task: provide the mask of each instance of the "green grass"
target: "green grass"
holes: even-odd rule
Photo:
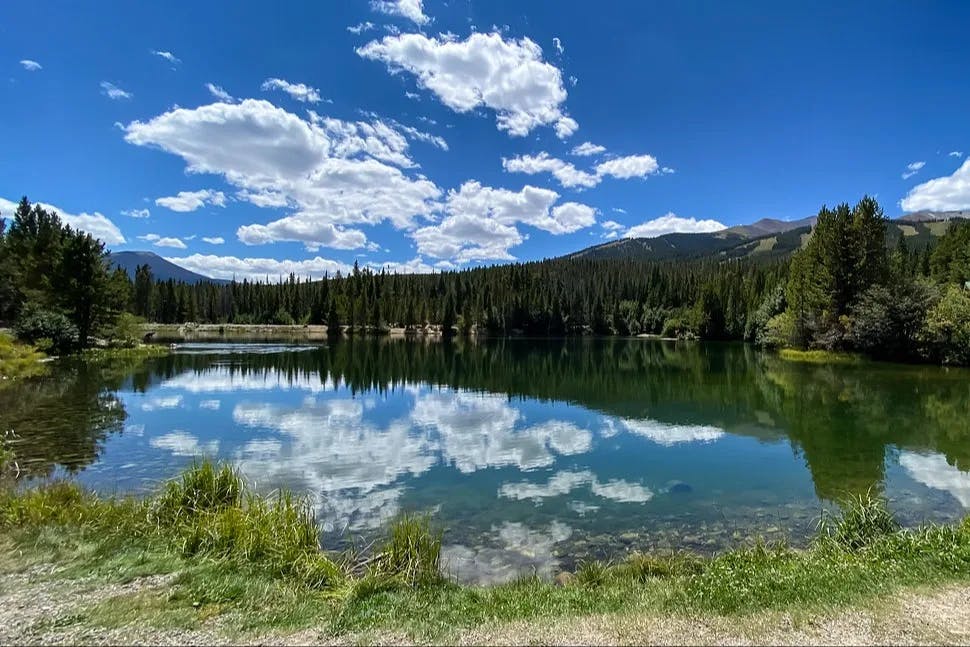
[[[17,342],[9,335],[0,333],[0,388],[17,380],[40,375],[46,372],[46,367],[40,360],[46,358],[44,354],[32,346]]]
[[[931,525],[915,529],[901,529],[878,498],[868,495],[845,502],[841,515],[823,518],[816,540],[805,550],[757,541],[708,558],[685,552],[658,554],[635,553],[618,563],[585,562],[564,587],[531,576],[495,587],[459,586],[442,572],[441,537],[427,517],[403,516],[390,525],[385,539],[370,554],[340,554],[320,548],[316,523],[306,502],[285,492],[267,498],[254,495],[231,468],[204,462],[193,467],[149,499],[101,498],[70,483],[52,483],[29,489],[0,489],[0,572],[50,562],[61,567],[51,578],[126,582],[143,576],[168,574],[172,580],[160,589],[120,596],[84,608],[76,622],[102,628],[133,623],[161,627],[197,627],[218,615],[221,627],[240,634],[316,627],[331,635],[391,630],[421,639],[446,640],[464,628],[518,620],[609,613],[739,614],[773,609],[824,610],[860,603],[903,587],[970,581],[970,517],[959,525]]]
[[[788,361],[808,363],[825,364],[853,364],[862,361],[861,357],[854,354],[823,350],[804,350],[788,348],[778,350],[778,354],[780,358]]]
[[[89,348],[81,351],[80,355],[83,359],[92,361],[122,359],[136,359],[165,356],[170,353],[170,349],[166,346],[158,344],[140,344],[136,346],[128,347]]]

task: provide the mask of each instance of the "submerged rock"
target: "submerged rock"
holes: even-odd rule
[[[682,494],[689,493],[693,492],[693,488],[688,484],[684,482],[680,481],[674,481],[668,484],[667,491],[668,493],[677,494]]]

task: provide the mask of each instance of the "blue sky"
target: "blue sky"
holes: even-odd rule
[[[716,229],[768,217],[794,220],[814,213],[821,206],[875,194],[891,217],[918,209],[970,209],[970,82],[969,2],[903,3],[528,2],[411,0],[305,3],[279,7],[256,3],[127,3],[106,1],[5,3],[0,10],[0,64],[4,73],[0,125],[5,151],[0,163],[0,213],[23,195],[57,208],[68,220],[105,238],[113,249],[151,249],[191,269],[219,277],[295,272],[317,276],[359,263],[399,271],[425,271],[555,256],[615,237]]]

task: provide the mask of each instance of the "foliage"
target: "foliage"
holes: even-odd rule
[[[951,223],[947,233],[933,251],[930,260],[930,265],[933,277],[939,282],[955,284],[959,286],[963,286],[970,281],[970,221],[963,221],[959,220]]]
[[[927,312],[924,336],[930,345],[934,356],[944,363],[951,364],[970,364],[970,291],[954,286],[950,286],[936,305]]]
[[[145,321],[141,318],[128,312],[122,312],[117,317],[113,325],[108,330],[108,339],[115,345],[125,348],[133,348],[139,344],[143,336],[142,325]]]
[[[923,282],[902,278],[888,285],[874,285],[863,292],[852,308],[851,338],[854,347],[877,358],[904,359],[918,357],[918,341],[929,308],[939,298],[935,288]]]
[[[43,353],[31,346],[17,343],[13,338],[5,334],[0,334],[0,386],[7,384],[14,380],[40,375],[46,371],[46,366],[40,362],[45,357]]]
[[[76,346],[85,347],[90,337],[113,323],[115,317],[128,306],[130,287],[124,272],[109,272],[103,242],[62,222],[57,214],[29,202],[25,196],[20,202],[8,227],[0,228],[0,261],[3,265],[0,276],[6,283],[0,291],[0,316],[12,318],[29,341],[50,338],[55,352],[67,352]],[[74,327],[77,339],[72,342],[70,332],[57,315],[66,317]],[[40,332],[45,326],[51,328],[52,335],[44,336]]]
[[[36,345],[44,350],[59,354],[69,353],[77,349],[80,341],[80,336],[77,326],[65,315],[60,312],[47,310],[31,305],[24,307],[14,326],[14,332],[20,340]]]

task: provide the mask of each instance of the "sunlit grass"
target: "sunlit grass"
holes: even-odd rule
[[[771,609],[829,609],[870,599],[906,586],[970,580],[970,519],[958,525],[930,525],[915,529],[901,529],[879,498],[870,494],[844,502],[842,514],[823,519],[817,538],[807,549],[757,542],[706,558],[687,552],[653,554],[635,553],[616,563],[585,562],[562,585],[528,576],[503,585],[484,587],[458,585],[441,572],[441,537],[428,517],[404,515],[388,526],[386,538],[365,555],[338,554],[321,547],[315,519],[306,501],[284,491],[268,497],[256,496],[232,468],[203,461],[147,499],[99,497],[71,483],[52,483],[29,489],[0,489],[0,539],[13,545],[0,569],[45,562],[60,564],[59,578],[97,577],[111,582],[169,573],[164,589],[102,602],[87,610],[80,621],[103,627],[138,621],[161,627],[193,627],[216,615],[228,629],[241,632],[315,626],[335,635],[388,629],[431,640],[445,639],[459,630],[484,624],[547,617],[627,612],[706,614],[736,614]]]
[[[41,361],[46,355],[30,345],[17,342],[9,335],[0,333],[0,388],[17,380],[44,374],[47,368]]]
[[[788,348],[778,350],[778,354],[780,358],[788,361],[808,363],[825,364],[853,364],[861,362],[862,358],[855,354],[824,350],[817,349],[811,350],[804,350]]]

